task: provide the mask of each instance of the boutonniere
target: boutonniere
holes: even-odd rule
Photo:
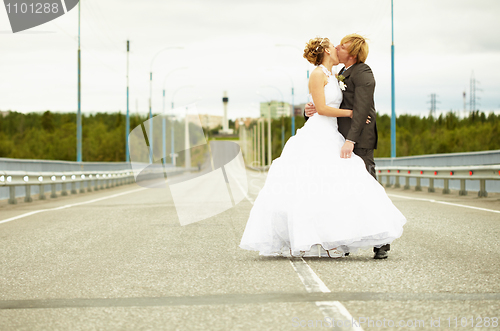
[[[339,75],[338,74],[337,79],[339,83],[339,86],[342,91],[346,91],[344,90],[348,87],[347,86],[344,82],[345,78],[343,75]]]

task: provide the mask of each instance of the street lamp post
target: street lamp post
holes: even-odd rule
[[[152,72],[153,64],[155,60],[159,54],[166,50],[173,49],[183,49],[183,47],[181,47],[169,46],[157,52],[152,59],[150,67],[150,89],[149,108],[150,130],[150,136],[153,137],[153,121],[151,121],[152,117],[152,94],[153,74]],[[153,158],[153,139],[150,139],[150,161],[152,164]]]
[[[166,148],[166,117],[162,115],[162,133],[163,153],[163,164],[165,164],[165,159],[167,155]],[[165,86],[166,80],[170,75],[176,71],[180,70],[187,69],[187,67],[180,67],[172,70],[165,76],[163,83],[163,106],[162,111],[164,115],[165,113],[165,97],[166,93],[165,92]]]
[[[294,136],[295,134],[295,122],[294,103],[294,85],[293,80],[289,74],[287,73],[288,77],[289,76],[291,83],[291,106],[292,110],[291,111],[292,121],[291,128],[292,132],[291,135]],[[279,91],[282,96],[282,102],[284,101],[283,96],[280,90]],[[306,74],[309,75],[309,73]]]
[[[282,71],[289,77],[291,84],[291,131],[291,136],[295,135],[295,123],[294,102],[294,85],[292,77],[286,71]],[[282,149],[284,146],[284,124],[282,124]],[[282,101],[284,104],[284,100],[283,95],[279,89],[278,90],[282,97]],[[307,72],[307,77],[309,77],[309,69]],[[277,88],[273,86],[269,86],[276,89],[278,89]],[[271,68],[274,69],[278,69],[276,68]],[[283,118],[282,121],[283,123]]]
[[[259,117],[256,124],[256,153],[257,151],[256,160],[258,165],[260,166],[261,164],[261,156],[260,152],[261,148],[260,129],[260,124],[261,118]]]
[[[185,160],[185,168],[188,169],[191,167],[191,158],[190,149],[189,134],[189,130],[188,111],[188,107],[185,107],[186,112],[185,121],[185,142],[184,146]]]
[[[80,19],[81,11],[80,0],[78,3],[78,99],[77,122],[77,162],[82,162],[82,129],[81,108],[81,55],[80,32]]]
[[[281,90],[274,86],[261,86],[264,87],[273,88],[277,90],[280,93],[282,102],[282,108],[284,104],[284,99]],[[271,110],[271,103],[269,103],[269,112],[268,116],[269,120],[269,135],[271,135],[271,114],[270,116]],[[282,119],[282,150],[284,146],[284,130],[283,117]],[[270,161],[269,162],[269,166],[271,163],[271,143],[269,140],[269,153],[268,151]],[[292,123],[292,129],[293,127],[293,121]],[[293,92],[293,88],[292,86],[292,90]]]
[[[172,118],[171,125],[171,153],[170,155],[172,159],[172,164],[175,168],[176,164],[176,157],[179,155],[175,153],[174,134],[174,116],[173,112],[174,106],[174,99],[177,92],[183,89],[187,88],[191,88],[194,87],[190,85],[188,86],[182,86],[178,88],[173,92],[172,97],[171,110],[172,108],[171,120]],[[187,120],[187,111],[186,113],[186,122]]]
[[[130,43],[128,39],[127,42],[127,74],[126,78],[127,82],[127,96],[126,100],[127,104],[126,117],[126,133],[125,137],[126,147],[126,162],[130,162],[129,145],[128,141],[128,137],[130,130],[129,106],[129,59]]]
[[[294,86],[292,78],[289,75],[292,85],[291,91],[292,99],[292,122],[291,127],[292,125],[292,131],[291,135],[294,136],[295,134],[295,117],[294,110],[295,112],[294,105]],[[276,44],[277,47],[293,47],[299,49],[299,51],[303,51],[297,46],[288,44]],[[309,78],[309,67],[307,70],[307,75],[306,73],[307,81]]]
[[[271,120],[271,100],[270,100],[266,98],[258,92],[255,92],[259,95],[265,99],[268,104],[268,110],[267,114],[268,122],[268,159],[269,165],[271,164],[272,160],[272,147]],[[262,125],[262,160],[263,166],[265,166],[265,151],[264,153],[265,147],[264,149],[265,142],[264,138],[265,132],[264,126],[265,122],[265,118],[260,118],[264,121]],[[271,86],[262,86],[265,87],[273,87]]]
[[[262,154],[262,165],[264,168],[265,164],[265,126],[265,119],[263,118],[261,118],[262,127],[261,130],[261,136],[262,134],[261,140],[262,146],[261,150]],[[269,136],[268,139],[270,138]]]
[[[391,0],[391,30],[392,34],[391,55],[391,90],[392,100],[391,104],[392,108],[391,117],[391,158],[396,158],[396,123],[395,100],[395,88],[394,65],[394,34],[393,11],[393,0]]]

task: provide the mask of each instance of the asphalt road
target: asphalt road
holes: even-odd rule
[[[500,330],[500,195],[491,194],[487,199],[476,199],[471,191],[467,197],[407,191],[400,189],[386,189],[394,203],[408,219],[402,238],[394,242],[388,260],[374,260],[369,250],[342,259],[312,258],[296,259],[259,257],[258,253],[241,250],[238,246],[254,199],[265,181],[265,173],[249,172],[249,197],[223,213],[197,223],[180,226],[169,189],[144,189],[134,184],[95,192],[12,206],[0,203],[0,330],[280,330],[331,329],[332,318],[346,327],[333,329],[398,330],[411,329],[432,330],[472,329],[472,322],[478,330]]]

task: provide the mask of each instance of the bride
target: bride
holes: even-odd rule
[[[336,258],[355,252],[360,248],[380,247],[401,236],[406,219],[392,203],[386,194],[384,189],[368,172],[362,159],[353,153],[351,158],[341,158],[341,149],[346,141],[338,130],[337,117],[352,117],[352,110],[339,109],[342,99],[342,93],[332,69],[339,61],[335,47],[327,38],[315,38],[308,42],[304,51],[304,58],[317,66],[311,74],[309,82],[310,95],[317,111],[287,142],[280,157],[273,161],[264,185],[254,203],[240,245],[242,249],[259,251],[262,256],[320,256]]]

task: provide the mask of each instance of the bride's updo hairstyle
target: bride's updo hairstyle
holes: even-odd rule
[[[323,60],[324,56],[324,50],[330,46],[330,42],[328,38],[315,38],[309,40],[305,47],[303,57],[313,64],[317,66],[321,64]]]

